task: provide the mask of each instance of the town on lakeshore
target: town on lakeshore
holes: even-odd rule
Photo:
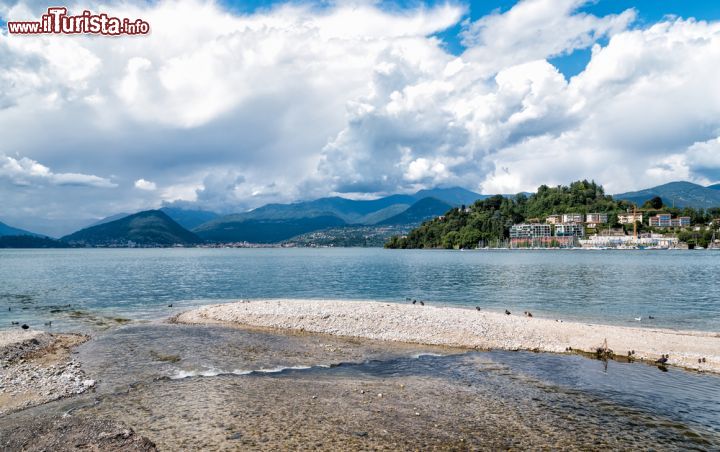
[[[418,248],[479,249],[490,248],[526,249],[720,249],[720,207],[702,208],[668,206],[660,196],[654,196],[639,203],[606,195],[602,186],[590,181],[575,181],[567,186],[540,186],[536,192],[528,195],[523,193],[510,197],[496,196],[476,201],[471,205],[462,205],[424,223],[406,235],[391,237],[386,244],[386,248]]]

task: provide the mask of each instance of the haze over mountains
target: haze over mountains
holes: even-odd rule
[[[381,235],[385,229],[413,227],[426,220],[443,214],[453,207],[472,204],[476,200],[488,197],[459,187],[422,190],[414,194],[397,194],[373,200],[354,200],[338,197],[332,197],[287,204],[269,204],[251,211],[223,216],[214,212],[170,206],[134,214],[120,213],[98,221],[83,229],[62,238],[62,242],[88,246],[122,246],[129,243],[141,246],[182,244],[190,245],[202,242],[227,243],[231,242],[274,243],[283,242],[305,234],[328,230],[353,235],[349,231],[356,230],[358,234],[372,233]],[[688,182],[674,182],[644,190],[614,195],[616,199],[624,199],[640,205],[655,196],[661,197],[666,205],[701,208],[720,206],[720,184],[705,187]],[[0,236],[41,236],[0,222]],[[17,243],[42,243],[25,239]]]

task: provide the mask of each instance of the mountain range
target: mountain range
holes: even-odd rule
[[[125,246],[129,243],[145,246],[191,245],[203,242],[227,243],[232,242],[273,243],[284,242],[299,237],[313,237],[307,235],[320,230],[326,243],[346,243],[354,237],[375,237],[379,240],[391,231],[405,230],[416,226],[428,219],[442,215],[452,208],[470,204],[488,197],[459,187],[421,190],[414,194],[396,194],[372,200],[353,200],[340,197],[330,197],[287,204],[269,204],[247,212],[225,215],[203,210],[167,206],[160,209],[130,214],[120,213],[98,221],[83,229],[62,238],[63,246]],[[648,189],[614,195],[615,199],[624,199],[640,205],[656,196],[661,197],[666,205],[701,208],[720,207],[720,183],[706,187],[688,182],[673,182]],[[50,246],[48,241],[20,239],[19,236],[45,238],[39,234],[0,223],[0,237],[18,237],[7,243]]]
[[[680,181],[669,183],[643,190],[613,195],[614,198],[632,202],[640,206],[648,200],[657,196],[661,198],[666,206],[702,208],[720,207],[720,184],[711,185],[707,187],[689,182]]]
[[[270,243],[284,241],[299,235],[323,229],[351,226],[374,226],[407,224],[412,225],[442,214],[455,205],[468,204],[487,197],[459,187],[428,190],[422,190],[413,195],[393,195],[373,200],[354,200],[338,197],[321,198],[316,200],[287,204],[269,204],[248,212],[218,217],[193,229],[202,239],[213,242],[237,242]]]

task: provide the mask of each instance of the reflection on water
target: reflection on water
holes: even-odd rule
[[[401,301],[408,297],[464,306],[481,306],[493,310],[530,311],[537,315],[632,325],[720,331],[720,285],[712,283],[720,271],[720,253],[711,251],[457,251],[354,249],[73,249],[69,250],[0,250],[0,306],[13,309],[0,309],[0,328],[9,328],[11,320],[36,326],[53,320],[53,328],[95,329],[115,324],[115,319],[158,319],[177,313],[180,309],[216,300],[247,298],[329,298]],[[639,323],[632,321],[637,317],[644,319]]]
[[[73,415],[115,419],[131,426],[164,449],[300,448],[339,449],[364,448],[408,449],[447,448],[520,448],[711,449],[720,447],[720,401],[716,392],[720,385],[719,377],[675,370],[664,372],[645,364],[604,363],[580,357],[519,352],[467,352],[436,347],[394,344],[314,335],[291,335],[213,327],[174,325],[134,325],[113,330],[81,346],[77,354],[84,370],[100,381],[94,393],[0,419],[0,430],[29,418],[51,418],[69,412]]]

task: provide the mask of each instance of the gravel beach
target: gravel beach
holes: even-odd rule
[[[283,329],[380,340],[481,349],[526,350],[563,353],[568,351],[593,353],[607,341],[607,347],[618,356],[632,355],[632,359],[654,361],[668,354],[667,364],[696,370],[720,373],[720,333],[615,326],[574,322],[526,316],[522,313],[509,315],[472,309],[366,301],[274,299],[255,301],[246,301],[206,306],[179,314],[172,321],[189,324],[220,324]]]
[[[80,368],[79,364],[70,358],[70,349],[87,340],[87,336],[76,334],[52,334],[40,331],[28,331],[19,330],[0,332],[0,415],[84,392],[95,385],[95,381],[88,378]]]

